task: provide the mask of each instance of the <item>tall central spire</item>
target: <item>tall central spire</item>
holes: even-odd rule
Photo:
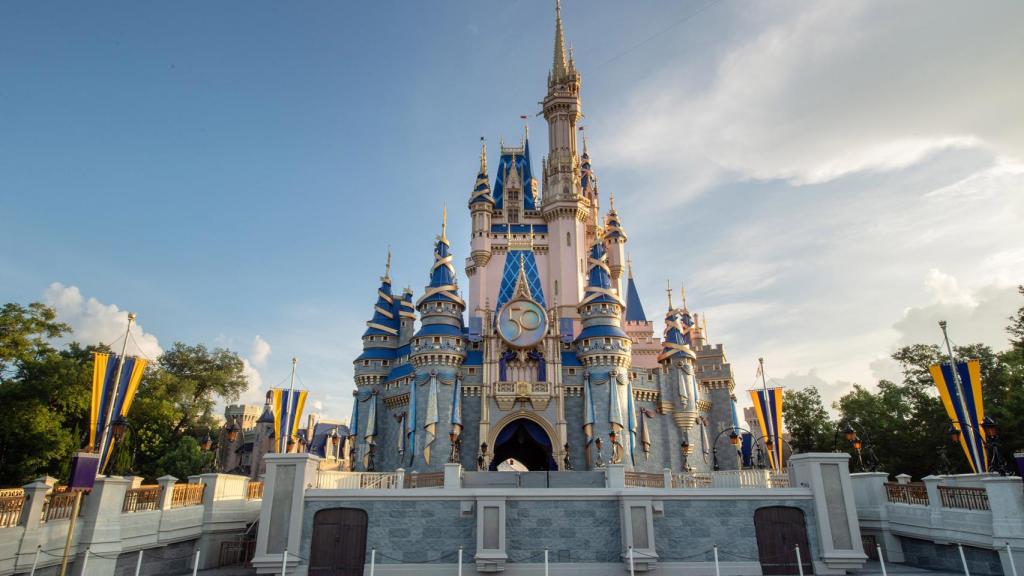
[[[556,82],[564,79],[568,73],[568,67],[565,49],[564,35],[560,11],[560,0],[556,0],[556,33],[554,47],[554,54],[552,72],[552,80]]]

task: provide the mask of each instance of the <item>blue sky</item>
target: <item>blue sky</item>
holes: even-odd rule
[[[443,203],[450,205],[450,234],[457,259],[466,257],[468,235],[464,207],[475,176],[479,139],[518,141],[524,113],[530,115],[535,163],[546,146],[543,122],[535,117],[551,58],[553,11],[550,1],[356,3],[198,2],[169,4],[8,2],[0,5],[0,189],[5,233],[0,248],[0,297],[5,301],[49,300],[85,342],[115,339],[127,309],[140,314],[139,344],[152,355],[176,340],[228,346],[247,358],[254,388],[249,400],[287,376],[290,356],[300,357],[300,375],[328,416],[346,415],[352,365],[389,244],[394,248],[394,280],[422,292]],[[770,376],[789,386],[818,385],[830,400],[850,386],[896,375],[886,356],[898,344],[937,340],[936,319],[948,317],[957,339],[1004,346],[1003,319],[1022,304],[1012,285],[1024,281],[1024,111],[1019,59],[1024,43],[1012,27],[1024,17],[1020,3],[882,3],[609,2],[564,0],[565,26],[583,77],[584,122],[603,193],[615,192],[648,315],[661,316],[665,279],[687,287],[691,308],[709,314],[711,339],[725,343],[741,389],[751,385],[757,356],[766,356]]]

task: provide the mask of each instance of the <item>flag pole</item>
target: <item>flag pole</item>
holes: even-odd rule
[[[287,438],[290,437],[290,427],[288,423],[289,411],[289,405],[294,387],[295,376],[296,372],[297,358],[293,356],[292,361],[292,366],[289,389],[289,393],[284,397],[283,406],[283,411],[281,423],[281,428],[282,432],[280,440],[281,444],[281,453],[287,453]],[[285,434],[286,430],[289,433]]]
[[[765,418],[768,424],[767,428],[768,432],[769,438],[775,445],[778,445],[779,440],[776,436],[774,428],[774,419],[771,408],[771,403],[769,398],[764,367],[764,360],[762,356],[758,359],[760,370],[763,388],[763,397],[765,405]],[[774,463],[776,466],[780,466],[782,462]],[[773,461],[777,459],[773,457]],[[779,454],[782,454],[780,449]],[[771,453],[773,450],[769,450]]]
[[[944,340],[949,358],[951,372],[953,376],[956,395],[956,400],[959,405],[966,423],[960,423],[962,428],[966,425],[969,441],[971,454],[975,464],[976,473],[987,471],[987,463],[982,461],[976,449],[976,443],[974,425],[969,414],[962,396],[962,382],[957,369],[955,357],[948,337],[947,328],[947,323],[944,319],[938,322],[943,334]]]
[[[107,410],[107,414],[104,417],[104,426],[101,436],[101,441],[99,453],[100,459],[99,467],[97,471],[98,476],[102,474],[106,464],[105,451],[109,445],[110,425],[114,416],[114,407],[116,403],[117,392],[122,374],[127,346],[128,341],[132,324],[136,319],[136,313],[128,313],[128,323],[115,377],[112,388],[110,403]]]

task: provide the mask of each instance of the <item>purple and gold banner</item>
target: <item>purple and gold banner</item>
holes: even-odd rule
[[[781,437],[782,415],[782,403],[783,399],[782,388],[771,388],[766,390],[750,390],[751,395],[761,430],[763,438],[771,440],[772,448],[768,452],[769,465],[774,470],[782,470],[782,446]]]
[[[287,450],[287,439],[296,434],[298,429],[308,392],[304,390],[271,389],[271,403],[274,415],[275,451],[282,451]],[[286,411],[288,421],[284,421]]]
[[[956,363],[956,375],[948,362],[930,366],[929,370],[938,389],[940,397],[955,429],[960,431],[960,443],[974,473],[988,472],[988,461],[982,427],[984,412],[981,383],[981,371],[979,359]]]

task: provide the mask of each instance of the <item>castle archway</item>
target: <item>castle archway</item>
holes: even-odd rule
[[[554,457],[553,444],[549,432],[539,423],[529,418],[520,417],[507,422],[499,431],[493,440],[493,455],[489,469],[495,471],[502,462],[514,459],[532,471],[554,471],[558,470]]]

